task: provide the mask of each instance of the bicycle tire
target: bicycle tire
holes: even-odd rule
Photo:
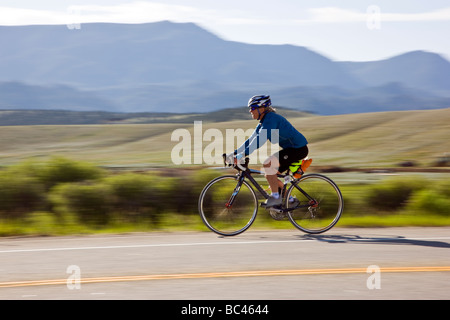
[[[342,194],[337,185],[328,177],[318,174],[310,174],[304,176],[291,185],[286,193],[286,206],[290,210],[288,200],[290,196],[296,196],[299,202],[296,206],[297,209],[288,211],[288,217],[291,223],[298,229],[304,232],[312,234],[318,234],[329,230],[338,222],[342,214],[344,206],[344,202]],[[300,192],[301,188],[305,193]],[[311,198],[306,198],[306,194]]]
[[[256,194],[252,187],[244,180],[240,188],[235,196],[234,203],[229,208],[227,205],[230,198],[234,192],[239,180],[238,176],[229,175],[218,177],[212,180],[205,186],[200,195],[198,206],[200,216],[205,225],[212,231],[220,235],[227,236],[233,236],[241,233],[248,229],[255,220],[258,210],[258,203]]]

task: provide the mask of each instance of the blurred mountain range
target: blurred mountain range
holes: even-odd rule
[[[384,60],[369,62],[337,62],[303,47],[288,45],[255,45],[224,40],[192,23],[175,23],[165,21],[156,23],[134,24],[91,23],[81,25],[81,29],[70,29],[66,26],[0,26],[0,109],[52,109],[82,111],[138,112],[206,112],[245,105],[251,95],[264,93],[270,94],[276,105],[323,114],[336,114],[396,110],[429,109],[450,107],[450,62],[435,53],[419,51],[410,52]]]

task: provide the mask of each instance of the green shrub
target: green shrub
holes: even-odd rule
[[[22,175],[13,174],[10,172],[0,172],[0,216],[6,218],[21,218],[36,210],[45,204],[46,195],[43,186],[35,178]]]
[[[398,210],[406,205],[409,198],[414,191],[420,190],[427,186],[427,182],[421,178],[415,177],[405,177],[399,178],[394,178],[388,179],[369,187],[366,198],[367,205],[374,210],[389,211],[394,211]]]
[[[156,176],[142,174],[128,173],[114,176],[108,177],[103,180],[108,187],[111,193],[111,204],[115,212],[119,214],[118,217],[133,222],[147,221],[157,224],[159,215],[167,204],[168,195],[164,190],[164,183],[163,179]]]
[[[102,184],[76,184],[73,183],[69,184],[62,184],[55,187],[51,191],[50,199],[54,205],[54,210],[60,214],[68,213],[75,214],[77,217],[79,222],[88,225],[103,225],[109,223],[111,216],[111,206],[110,208],[111,194],[109,189]]]
[[[450,181],[444,181],[442,182],[434,183],[430,184],[428,188],[414,192],[408,204],[407,209],[417,213],[423,213],[436,214],[450,216]]]
[[[37,174],[40,180],[49,188],[60,183],[75,182],[98,179],[103,176],[103,171],[99,168],[90,163],[72,160],[61,157],[54,157],[45,164]]]
[[[76,161],[62,157],[54,157],[44,163],[39,164],[32,161],[27,161],[21,164],[11,167],[10,170],[17,173],[35,177],[44,184],[44,186],[48,189],[60,183],[77,182],[89,180],[93,180],[101,178],[104,174],[103,170],[88,162]]]

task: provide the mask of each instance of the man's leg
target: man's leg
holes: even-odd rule
[[[272,155],[265,161],[263,165],[266,178],[268,182],[272,193],[271,196],[266,203],[268,207],[281,204],[281,196],[278,192],[279,188],[283,188],[283,184],[277,177],[278,170],[279,166],[279,161],[276,155]]]
[[[279,162],[276,155],[273,155],[266,159],[263,165],[265,174],[265,176],[269,184],[272,193],[278,192],[278,187],[283,184],[282,183],[277,177],[279,165]]]
[[[276,175],[267,175],[265,176],[268,182],[272,193],[277,193],[279,190],[279,188],[283,189],[283,183],[278,179]]]

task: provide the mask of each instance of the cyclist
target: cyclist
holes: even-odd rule
[[[265,144],[267,140],[271,141],[278,142],[282,150],[272,155],[264,161],[264,171],[271,190],[271,195],[266,201],[266,209],[282,204],[282,198],[280,191],[283,187],[283,183],[277,178],[277,174],[287,170],[292,163],[306,158],[308,154],[307,139],[298,131],[292,126],[290,122],[280,115],[275,112],[269,95],[258,95],[251,97],[248,103],[249,110],[254,120],[260,120],[251,136],[237,149],[232,153],[226,156],[229,163],[235,163],[259,148]],[[311,159],[309,159],[305,167],[309,166]]]

